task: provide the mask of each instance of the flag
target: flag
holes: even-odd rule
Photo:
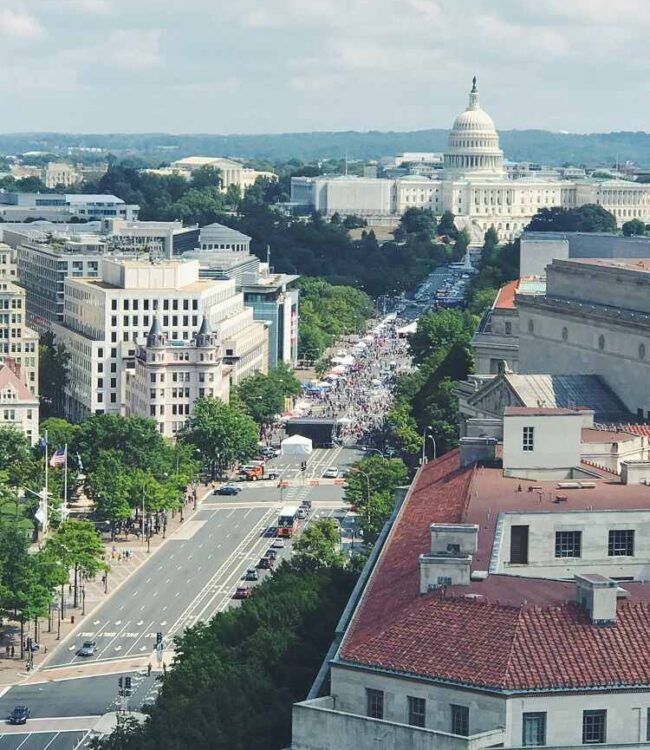
[[[55,451],[52,455],[48,464],[52,467],[64,467],[66,460],[66,448],[60,448]]]
[[[40,451],[44,452],[47,446],[47,439],[45,436],[41,436],[39,440],[38,445]]]

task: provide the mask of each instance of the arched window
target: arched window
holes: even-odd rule
[[[605,338],[603,334],[600,334],[598,338],[598,347],[600,350],[604,350],[605,346]]]

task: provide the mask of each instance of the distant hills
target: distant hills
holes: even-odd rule
[[[0,135],[0,153],[7,154],[23,153],[27,151],[45,151],[64,154],[71,147],[101,148],[121,156],[136,155],[154,161],[171,161],[191,154],[214,155],[281,161],[296,158],[309,161],[325,158],[373,159],[406,151],[443,151],[447,141],[448,131],[443,129],[404,132],[354,131],[243,135],[97,134],[20,133]],[[509,160],[539,162],[550,165],[568,164],[595,167],[630,161],[642,167],[650,167],[650,134],[645,132],[623,132],[584,134],[557,133],[543,130],[512,130],[500,132],[501,146]]]

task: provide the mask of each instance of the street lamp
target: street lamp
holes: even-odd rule
[[[375,452],[379,454],[384,460],[388,460],[384,452],[376,448],[366,447],[365,452]]]
[[[423,440],[422,450],[421,465],[427,464],[426,449],[426,445],[429,438],[433,443],[434,449],[433,458],[435,461],[437,452],[436,446],[435,439],[429,432],[433,430],[433,426],[428,426],[424,428],[422,436]]]

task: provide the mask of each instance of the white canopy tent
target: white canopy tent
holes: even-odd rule
[[[312,440],[297,434],[284,439],[281,443],[281,451],[283,456],[303,456],[310,455],[313,449]]]

